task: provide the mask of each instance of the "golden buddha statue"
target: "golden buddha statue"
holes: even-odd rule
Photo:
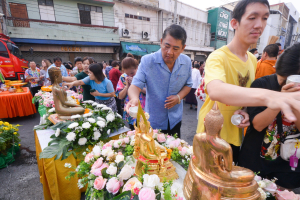
[[[62,76],[61,71],[59,68],[53,67],[48,70],[48,71],[50,79],[52,83],[52,90],[55,107],[55,110],[58,115],[58,119],[59,118],[63,120],[69,119],[71,115],[82,114],[83,114],[85,110],[83,107],[72,102],[69,102],[67,98],[67,93],[58,85],[63,82],[62,81]]]
[[[142,172],[144,165],[147,164],[149,169],[147,174],[157,174],[161,181],[166,180],[171,180],[179,178],[173,165],[169,160],[167,156],[166,148],[157,143],[153,138],[153,130],[150,125],[145,116],[140,104],[139,105],[137,116],[137,125],[135,128],[136,131],[135,136],[135,149],[134,156],[137,160],[137,164],[135,169],[135,173],[138,177]]]
[[[184,180],[184,195],[187,200],[201,200],[234,199],[256,200],[260,199],[260,194],[257,190],[258,186],[254,178],[254,174],[251,170],[233,165],[232,150],[230,145],[224,140],[220,138],[220,132],[222,128],[224,119],[221,113],[218,109],[216,102],[211,111],[206,115],[204,124],[206,132],[195,134],[193,142],[193,149],[194,155],[191,159],[187,173]]]

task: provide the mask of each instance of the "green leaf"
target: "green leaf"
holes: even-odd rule
[[[130,200],[131,198],[131,191],[127,191],[125,192],[124,192],[113,198],[113,200]]]
[[[68,121],[66,122],[60,122],[50,127],[51,129],[56,130],[58,128],[60,128],[60,130],[67,129],[68,126],[72,123],[74,123],[72,121]]]
[[[157,200],[161,200],[161,192],[157,189],[155,189],[156,199]]]
[[[122,161],[118,163],[117,167],[120,169],[122,169],[124,166],[124,161]]]
[[[139,199],[138,195],[134,195],[134,196],[132,200],[139,200]]]
[[[102,169],[101,171],[103,178],[109,178],[109,174],[106,173],[107,168]]]
[[[172,200],[171,187],[169,186],[165,189],[164,194],[164,199],[167,200]]]
[[[109,200],[107,199],[113,199],[114,197],[114,195],[113,194],[108,192],[109,191],[105,191],[104,195],[104,199],[107,200],[105,199]]]
[[[40,159],[43,158],[51,158],[55,156],[55,160],[59,159],[63,153],[64,150],[66,154],[67,153],[66,151],[71,143],[67,139],[63,139],[61,140],[56,140],[57,144],[52,145],[49,146],[44,149],[40,154]],[[65,157],[66,157],[66,155],[62,156]],[[52,142],[52,141],[48,143],[51,143]],[[66,150],[63,149],[65,148]]]

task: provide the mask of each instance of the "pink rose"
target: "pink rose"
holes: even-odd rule
[[[100,167],[101,167],[101,166],[103,163],[103,158],[101,157],[92,165],[92,169],[96,169]]]
[[[182,151],[182,146],[179,146],[178,149],[180,151]]]
[[[118,152],[118,155],[123,155],[122,152]]]
[[[115,177],[114,177],[110,179],[109,178],[108,184],[107,182],[106,188],[108,192],[113,194],[113,195],[117,194],[121,186],[121,182]]]
[[[263,181],[265,182],[266,186],[267,187],[263,188],[264,190],[272,194],[273,195],[274,195],[277,189],[277,185],[273,182],[269,180],[264,179]]]
[[[185,147],[184,146],[180,152],[179,150],[179,154],[182,156],[184,156],[187,152],[187,148]],[[179,147],[181,147],[180,145]]]
[[[120,140],[117,140],[115,141],[113,146],[115,147],[113,148],[119,148],[121,144],[122,144]]]
[[[125,137],[124,140],[124,141],[127,145],[130,141],[129,137]]]
[[[287,190],[283,190],[285,191],[277,191],[276,194],[277,200],[299,200],[300,198],[300,196],[295,194],[294,192],[290,192]]]
[[[110,143],[106,143],[102,148],[102,150],[103,150],[109,147],[113,147],[112,146]]]
[[[81,93],[79,96],[78,94],[78,99],[81,99],[79,100],[83,99],[83,95]]]
[[[132,131],[128,131],[127,133],[127,137],[128,135],[129,137],[134,135],[134,132]]]
[[[262,180],[263,179],[259,176],[257,174],[254,178],[254,180],[258,182]]]
[[[167,141],[166,140],[166,139],[164,134],[157,134],[157,138],[158,142],[162,143]]]
[[[102,174],[101,170],[102,172],[102,169],[107,168],[110,166],[106,163],[103,163],[100,168],[90,170],[92,171],[90,172],[96,176],[101,176]]]
[[[92,153],[88,153],[85,157],[85,160],[83,160],[87,163],[89,163],[90,162],[93,157],[94,159],[94,155]]]
[[[50,104],[54,104],[54,103],[53,99],[51,102],[50,100]]]
[[[154,128],[153,133],[158,133],[158,131],[159,130],[155,129]]]
[[[94,188],[98,190],[102,190],[104,187],[107,181],[107,179],[105,179],[101,176],[99,176],[99,177],[95,179],[94,184]]]
[[[179,138],[175,140],[170,142],[169,147],[172,148],[176,148],[180,145],[181,141]]]
[[[147,188],[142,188],[140,191],[138,196],[140,200],[155,200],[155,193],[153,189]]]

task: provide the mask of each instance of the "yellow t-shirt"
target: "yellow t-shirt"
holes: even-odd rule
[[[255,80],[255,73],[257,64],[257,60],[254,55],[247,51],[248,57],[247,62],[244,62],[239,58],[231,52],[227,46],[223,46],[223,47],[217,50],[210,54],[207,60],[205,70],[205,76],[204,80],[206,89],[207,84],[214,80],[220,80],[226,83],[246,87],[250,87],[252,82]],[[238,128],[231,123],[231,117],[235,111],[241,109],[241,107],[232,106],[223,104],[218,101],[218,106],[224,118],[224,122],[223,127],[220,134],[222,139],[236,146],[240,146],[242,141],[242,129]],[[212,109],[214,102],[210,98],[205,88],[206,95],[207,94],[205,102],[202,107],[199,114],[199,118],[197,130],[197,133],[204,132],[204,119],[207,113]]]

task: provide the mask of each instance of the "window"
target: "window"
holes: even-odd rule
[[[80,22],[83,24],[102,25],[103,25],[103,20],[102,7],[86,5],[84,4],[78,4],[78,6],[80,17]]]
[[[28,19],[28,16],[26,4],[13,3],[9,3],[10,10],[11,12],[11,16],[15,18],[19,18]],[[20,20],[16,19],[18,20],[13,20],[13,26],[16,27],[30,27],[30,23],[28,21],[24,21]]]
[[[38,0],[40,14],[41,20],[55,21],[55,17],[54,8],[53,0]]]
[[[9,57],[9,55],[7,50],[5,46],[1,41],[0,43],[0,57],[10,58]]]
[[[11,53],[15,56],[21,59],[23,58],[22,54],[18,47],[14,45],[12,45],[13,49],[12,47]]]
[[[145,21],[150,21],[150,18],[145,17],[141,16],[133,15],[125,13],[125,18],[131,18]]]

